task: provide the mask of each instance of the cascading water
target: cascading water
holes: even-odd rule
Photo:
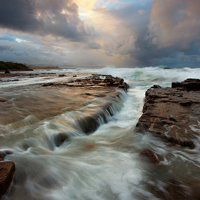
[[[198,174],[200,167],[200,161],[198,155],[199,151],[198,147],[193,150],[184,149],[180,151],[179,147],[169,147],[159,139],[147,134],[134,133],[134,128],[141,113],[143,105],[143,100],[145,91],[154,84],[158,84],[162,86],[169,86],[172,81],[181,81],[187,78],[199,78],[200,69],[164,69],[153,67],[148,68],[122,69],[105,68],[101,69],[82,69],[80,73],[91,73],[109,74],[121,77],[130,85],[127,96],[122,92],[119,93],[119,97],[107,99],[103,103],[98,101],[90,102],[90,104],[83,106],[78,110],[71,110],[49,118],[41,120],[32,115],[30,115],[16,124],[10,124],[6,126],[1,125],[1,130],[7,134],[1,134],[1,139],[0,143],[2,148],[12,151],[14,153],[7,156],[6,159],[13,160],[16,164],[16,174],[12,188],[4,199],[23,200],[42,200],[46,199],[59,200],[67,199],[80,200],[104,200],[157,199],[151,189],[156,187],[165,193],[167,198],[167,191],[164,190],[167,178],[176,176],[180,180],[185,180],[188,174]],[[148,147],[166,156],[162,162],[164,166],[157,169],[159,177],[154,173],[154,168],[139,156],[139,152],[143,149]],[[90,124],[93,123],[95,126],[88,130],[88,119]],[[64,72],[75,72],[71,69]],[[89,135],[86,133],[93,133]]]

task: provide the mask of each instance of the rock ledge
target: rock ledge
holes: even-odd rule
[[[136,126],[136,130],[140,132],[150,132],[158,135],[167,140],[168,142],[191,148],[195,148],[195,139],[200,133],[199,127],[200,117],[200,79],[187,79],[186,81],[173,83],[171,88],[162,88],[157,85],[155,85],[146,91],[145,97],[145,101],[143,109],[143,113],[138,122]]]

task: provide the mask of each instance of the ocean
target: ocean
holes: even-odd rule
[[[188,78],[200,78],[200,68],[182,68],[166,69],[158,67],[138,68],[117,68],[108,67],[95,69],[68,69],[47,71],[41,70],[36,72],[40,74],[49,72],[59,74],[69,73],[80,74],[104,74],[121,77],[129,84],[128,93],[121,91],[118,99],[104,99],[112,103],[111,109],[113,114],[105,113],[107,123],[99,118],[99,128],[91,134],[86,134],[81,130],[79,122],[81,117],[88,115],[98,109],[105,112],[101,106],[103,99],[97,98],[91,102],[89,97],[86,104],[82,104],[80,93],[75,94],[71,91],[65,91],[59,88],[51,91],[42,90],[38,87],[31,91],[31,86],[36,84],[53,82],[58,80],[56,76],[26,78],[22,77],[17,80],[11,78],[0,82],[0,96],[9,100],[7,107],[2,107],[0,113],[0,148],[12,153],[5,158],[14,161],[16,165],[15,179],[11,189],[4,199],[13,200],[90,200],[127,200],[160,199],[156,194],[159,190],[167,196],[166,183],[176,182],[185,183],[187,187],[200,179],[200,145],[191,150],[168,145],[159,138],[149,134],[136,133],[134,129],[142,112],[144,98],[146,90],[155,84],[164,87],[170,86],[171,82],[182,81]],[[140,158],[140,151],[145,148],[150,148],[164,155],[164,159],[157,169],[145,160]],[[55,138],[62,133],[67,140],[61,145],[57,145]],[[43,103],[49,101],[49,105]],[[200,132],[200,126],[196,131]],[[56,106],[55,101],[59,102]]]

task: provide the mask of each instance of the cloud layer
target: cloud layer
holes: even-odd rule
[[[61,36],[65,38],[78,41],[84,38],[88,34],[82,22],[79,18],[78,13],[78,6],[71,0],[57,0],[59,1],[51,0],[15,0],[14,4],[12,0],[0,0],[0,26],[16,30],[33,33],[37,34],[44,35],[52,34],[56,36]]]
[[[2,53],[0,59],[9,59],[34,63],[34,58],[39,57],[40,63],[49,64],[53,60],[55,64],[92,65],[96,65],[137,66],[165,65],[170,66],[200,66],[200,0],[142,0],[138,1],[132,0],[109,0],[105,1],[97,0],[60,0],[15,0],[14,5],[12,0],[0,0],[0,50]],[[25,59],[24,51],[28,52]]]

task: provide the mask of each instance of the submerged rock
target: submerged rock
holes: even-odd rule
[[[145,101],[143,109],[143,113],[138,122],[136,126],[136,130],[140,132],[149,132],[154,133],[160,136],[165,139],[172,144],[176,144],[187,147],[192,148],[196,147],[194,142],[196,137],[199,136],[200,107],[200,79],[188,79],[179,83],[172,83],[172,88],[162,88],[158,86],[155,86],[147,90],[145,97]]]
[[[161,200],[190,200],[188,199],[194,200],[198,200],[199,198],[199,190],[197,189],[199,186],[199,184],[195,185],[197,186],[191,188],[189,184],[187,185],[186,183],[186,185],[182,182],[180,182],[174,179],[173,179],[166,181],[166,183],[162,185],[160,185],[158,181],[157,185],[150,185],[150,184],[147,186],[148,188],[155,196],[156,197]]]
[[[68,135],[65,133],[58,133],[60,134],[56,134],[54,137],[54,140],[55,144],[57,147],[61,146],[64,142],[69,140],[70,139]]]
[[[0,164],[0,198],[6,193],[10,186],[11,182],[12,182],[15,170],[15,164],[13,162],[5,161],[1,161]]]
[[[153,164],[159,164],[160,161],[164,159],[163,158],[152,150],[150,149],[143,149],[140,153],[141,156],[146,158]]]

